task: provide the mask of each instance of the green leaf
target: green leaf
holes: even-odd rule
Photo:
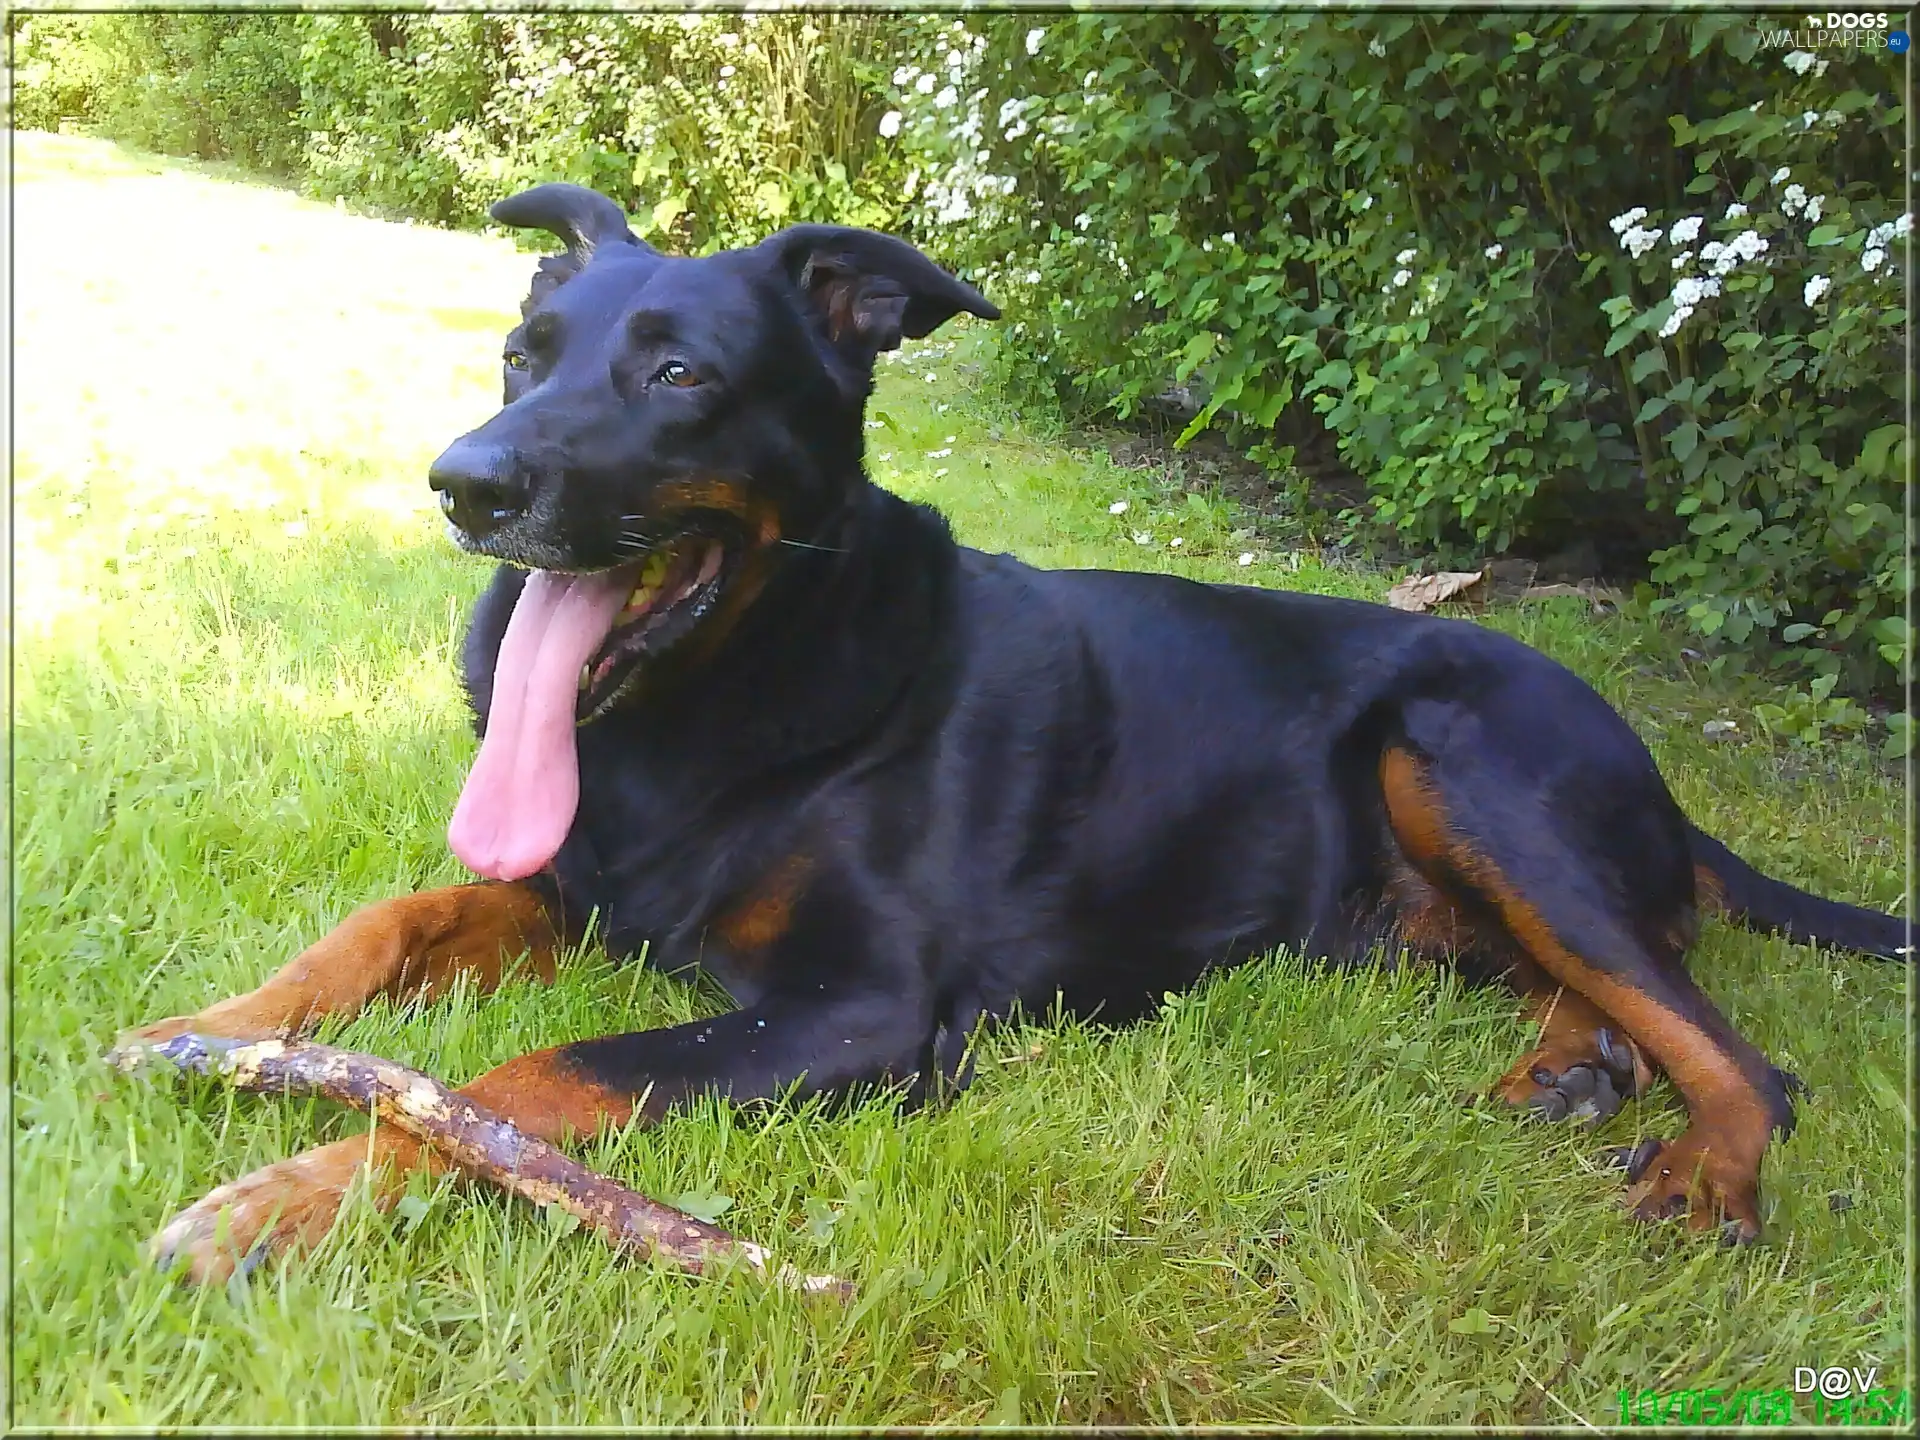
[[[1838,243],[1843,238],[1844,232],[1841,226],[1833,224],[1824,224],[1816,227],[1807,237],[1807,244],[1814,246],[1826,246]]]
[[[767,180],[761,182],[754,190],[753,197],[756,208],[771,219],[777,221],[787,213],[791,205],[791,197],[787,188],[776,181]]]
[[[1007,1387],[1001,1391],[993,1408],[983,1422],[986,1427],[1015,1427],[1021,1423],[1021,1393],[1019,1385],[1015,1384]]]
[[[1481,1335],[1495,1333],[1499,1327],[1498,1323],[1485,1309],[1474,1307],[1469,1309],[1461,1316],[1448,1322],[1449,1333],[1467,1335]]]
[[[1345,359],[1335,359],[1317,368],[1304,389],[1309,393],[1321,389],[1340,391],[1346,388],[1352,377],[1352,367]]]
[[[1636,417],[1636,423],[1645,423],[1655,418],[1669,408],[1671,402],[1664,396],[1653,396],[1643,403]]]
[[[687,207],[687,197],[684,193],[664,197],[653,206],[651,211],[652,227],[653,231],[666,231],[671,227],[674,221]]]
[[[690,1190],[674,1196],[665,1197],[663,1203],[710,1224],[716,1222],[734,1203],[730,1197],[712,1190]]]
[[[1806,623],[1797,623],[1785,626],[1781,633],[1782,639],[1789,644],[1796,643],[1816,633],[1817,627]]]
[[[1889,474],[1888,457],[1894,446],[1904,444],[1906,437],[1906,427],[1898,423],[1877,428],[1869,433],[1863,444],[1859,463],[1862,470],[1873,476],[1880,476]],[[1900,467],[1896,466],[1892,469],[1897,472]]]

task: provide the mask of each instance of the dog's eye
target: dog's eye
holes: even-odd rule
[[[681,361],[673,360],[665,363],[657,370],[652,378],[653,383],[661,383],[678,388],[691,388],[701,383],[697,376],[688,365]]]
[[[507,351],[504,356],[504,362],[509,369],[516,370],[525,370],[529,363],[528,358],[524,353],[517,351]]]

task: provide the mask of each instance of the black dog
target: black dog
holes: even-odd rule
[[[1700,993],[1682,963],[1704,908],[1777,932],[1890,957],[1907,953],[1900,920],[1812,897],[1760,875],[1685,820],[1634,732],[1579,678],[1524,645],[1474,625],[1334,599],[1115,572],[1049,572],[956,547],[939,515],[874,487],[862,472],[863,414],[876,356],[962,312],[993,319],[995,307],[903,242],[862,230],[800,225],[748,250],[671,259],[633,238],[613,202],[579,187],[549,184],[496,206],[501,221],[553,231],[568,250],[542,262],[505,356],[506,407],[436,461],[430,479],[464,548],[505,562],[475,611],[466,677],[484,740],[449,833],[455,852],[488,882],[368,906],[255,992],[141,1033],[284,1034],[383,994],[431,992],[459,972],[490,986],[513,957],[549,974],[557,945],[597,911],[609,949],[717,975],[740,1007],[710,1022],[578,1042],[506,1063],[466,1092],[549,1139],[644,1115],[711,1088],[743,1100],[884,1081],[960,1080],[975,1024],[1022,1004],[1126,1020],[1209,971],[1284,946],[1354,964],[1402,947],[1504,980],[1533,1001],[1543,1034],[1496,1090],[1523,1111],[1600,1120],[1664,1070],[1686,1098],[1691,1124],[1678,1139],[1630,1159],[1635,1213],[1757,1236],[1759,1163],[1771,1133],[1792,1125],[1789,1083]],[[218,1191],[169,1235],[202,1277],[226,1273],[211,1214],[228,1205],[234,1246],[256,1251],[325,1231],[368,1144],[355,1138],[299,1156]],[[381,1132],[376,1147],[403,1167],[427,1162],[409,1141]]]

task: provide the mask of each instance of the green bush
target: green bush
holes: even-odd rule
[[[1590,528],[1599,519],[1656,538],[1655,575],[1675,608],[1724,662],[1767,644],[1859,686],[1890,686],[1907,651],[1898,479],[1905,463],[1896,249],[1863,274],[1861,255],[1873,226],[1893,227],[1900,167],[1892,147],[1904,121],[1886,52],[1832,51],[1784,65],[1749,18],[1593,14],[975,17],[911,30],[912,59],[895,76],[902,142],[919,167],[919,204],[949,257],[982,273],[1006,304],[1019,356],[1008,377],[1123,416],[1183,383],[1205,403],[1188,431],[1223,425],[1276,469],[1289,458],[1275,425],[1308,405],[1373,494],[1368,518],[1447,560]],[[1799,224],[1758,263],[1715,278],[1712,260],[1674,269],[1679,246],[1628,253],[1613,219],[1641,206],[1729,244],[1745,224],[1782,225],[1774,171],[1824,178],[1826,225]],[[1662,337],[1675,282],[1699,271],[1724,283],[1692,325]],[[1814,307],[1804,285],[1824,272],[1833,289]]]
[[[811,219],[885,225],[897,216],[901,163],[875,134],[885,102],[882,22],[861,16],[554,15],[550,16],[314,16],[299,17],[309,183],[316,193],[445,223],[476,224],[492,201],[530,184],[565,178],[603,190],[636,214],[636,228],[663,243],[698,252],[757,239],[779,224]]]
[[[15,124],[56,129],[62,121],[78,121],[141,148],[233,162],[268,174],[291,175],[298,170],[304,135],[299,124],[301,89],[293,17],[280,15],[124,14],[119,15],[15,17]]]

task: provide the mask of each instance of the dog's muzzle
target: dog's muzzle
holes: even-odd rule
[[[476,541],[527,513],[531,493],[513,451],[464,437],[450,445],[429,468],[430,487],[440,495],[443,512],[452,524]]]

